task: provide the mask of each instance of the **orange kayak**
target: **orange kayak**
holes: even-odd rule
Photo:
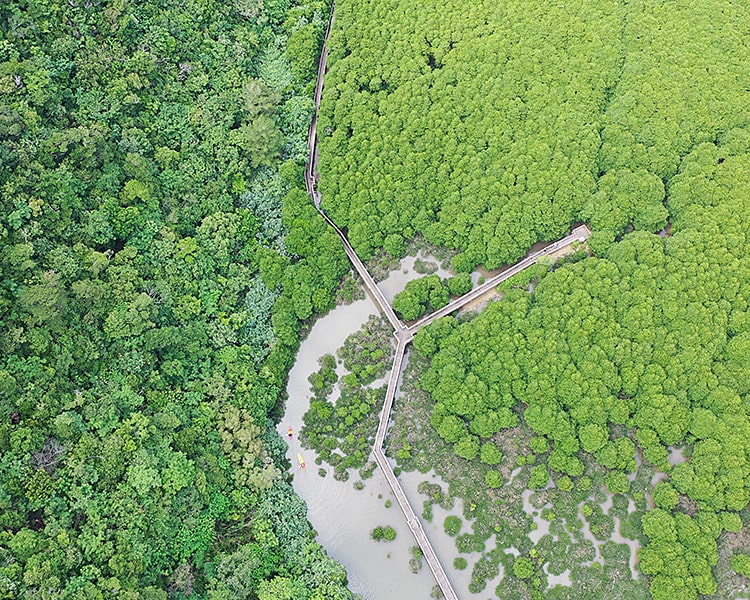
[[[300,468],[305,469],[306,465],[304,459],[301,454],[298,453],[298,460]]]

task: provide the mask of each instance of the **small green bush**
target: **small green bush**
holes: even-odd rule
[[[445,518],[444,525],[444,529],[445,533],[454,538],[460,532],[462,525],[462,521],[459,517],[452,515]]]
[[[743,554],[736,554],[731,557],[730,561],[731,567],[734,571],[750,579],[750,556]]]
[[[530,558],[526,557],[518,557],[515,561],[513,565],[513,571],[516,576],[521,579],[528,579],[533,575],[534,571],[534,567],[533,563]]]

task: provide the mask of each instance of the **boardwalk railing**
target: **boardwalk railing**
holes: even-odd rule
[[[582,225],[573,230],[569,235],[524,258],[501,273],[489,279],[466,294],[454,300],[447,305],[427,315],[407,328],[413,333],[422,327],[441,317],[449,314],[477,299],[501,283],[537,262],[541,258],[549,255],[575,243],[584,241],[592,234],[586,225]]]

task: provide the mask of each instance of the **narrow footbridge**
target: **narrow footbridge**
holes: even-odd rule
[[[518,262],[506,269],[501,273],[489,279],[466,294],[452,301],[445,306],[429,314],[407,328],[413,333],[422,327],[441,317],[449,314],[476,300],[501,283],[532,265],[536,263],[539,259],[564,249],[578,242],[584,242],[592,233],[586,225],[581,225],[573,230],[568,236],[546,246],[542,249],[527,256]]]
[[[319,213],[336,232],[341,239],[344,250],[363,281],[366,289],[380,310],[390,322],[395,332],[406,327],[397,317],[391,306],[350,244],[347,237],[329,217],[321,207],[321,194],[316,188],[318,175],[317,170],[318,153],[317,134],[317,126],[319,110],[327,64],[327,45],[334,17],[334,3],[332,2],[330,16],[324,39],[324,43],[319,60],[314,98],[315,111],[309,128],[308,143],[308,148],[310,159],[306,165],[305,174],[306,189]]]
[[[405,329],[403,335],[397,335],[398,340],[394,362],[388,382],[386,397],[381,413],[379,426],[373,451],[374,456],[377,463],[384,475],[406,519],[407,524],[422,552],[425,560],[433,574],[446,600],[459,600],[426,534],[418,517],[410,503],[387,458],[383,448],[395,395],[402,370],[406,346],[412,338]]]
[[[379,309],[386,317],[393,328],[397,343],[395,360],[389,377],[386,398],[381,412],[379,426],[373,451],[376,462],[385,476],[406,519],[408,527],[414,536],[446,600],[459,600],[417,516],[393,471],[383,449],[391,412],[403,364],[406,347],[413,337],[412,332],[399,320],[390,304],[350,244],[346,236],[321,207],[321,197],[316,188],[318,152],[317,139],[317,122],[327,61],[327,44],[334,15],[334,7],[332,2],[330,17],[319,62],[314,99],[315,110],[309,131],[308,144],[310,159],[306,166],[305,177],[307,191],[319,213],[339,236],[346,253],[363,282],[369,294]]]
[[[336,232],[339,236],[345,251],[350,260],[363,281],[365,288],[379,309],[386,317],[396,332],[406,329],[406,326],[399,320],[390,304],[361,260],[358,256],[345,235],[319,206],[317,203],[316,206],[317,210],[326,221]],[[313,192],[318,195],[318,191]]]

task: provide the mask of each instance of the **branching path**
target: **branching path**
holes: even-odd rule
[[[327,45],[334,15],[334,4],[332,1],[329,21],[319,62],[314,99],[315,109],[309,130],[308,145],[310,160],[306,166],[305,176],[307,191],[319,213],[336,232],[340,238],[347,255],[363,281],[366,289],[379,309],[391,323],[397,343],[393,366],[388,380],[387,391],[381,414],[373,451],[375,459],[385,476],[393,492],[411,530],[446,600],[459,600],[414,510],[410,504],[384,452],[384,445],[394,400],[402,370],[406,348],[416,332],[436,319],[454,312],[485,294],[499,284],[534,264],[541,258],[587,239],[591,232],[585,225],[576,228],[567,236],[526,257],[500,274],[493,277],[447,305],[408,326],[401,321],[350,244],[346,236],[321,208],[321,197],[316,188],[318,178],[317,165],[318,154],[317,137],[317,123],[325,73],[327,68]]]

